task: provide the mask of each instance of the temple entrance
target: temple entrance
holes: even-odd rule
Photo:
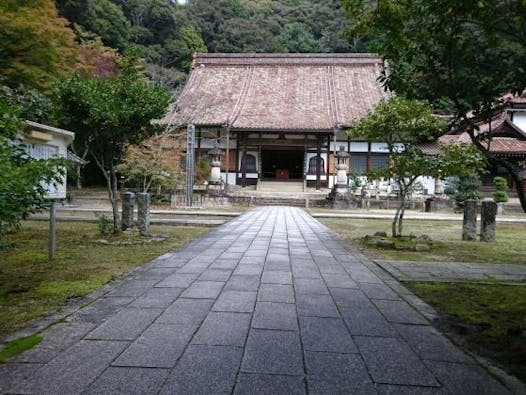
[[[284,180],[294,180],[303,179],[304,150],[267,150],[263,149],[261,152],[262,166],[262,175],[263,179]]]

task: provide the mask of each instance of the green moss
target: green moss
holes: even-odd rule
[[[59,281],[52,281],[41,284],[34,289],[34,292],[40,297],[57,299],[65,301],[68,299],[83,296],[94,290],[100,285],[100,282],[95,279],[90,281],[84,280],[77,280],[69,281],[65,280]]]
[[[47,256],[48,224],[44,222],[28,221],[22,223],[21,231],[9,236],[9,242],[14,243],[14,248],[3,252],[0,281],[0,338],[64,306],[70,299],[83,296],[112,280],[170,250],[180,247],[187,242],[209,231],[209,228],[166,226],[154,226],[150,228],[152,234],[164,234],[169,237],[165,242],[155,243],[111,246],[95,243],[101,237],[96,224],[60,222],[57,225],[57,256],[51,263]],[[109,241],[136,237],[141,238],[138,234],[121,234],[116,236],[111,235],[103,236]]]
[[[443,317],[441,321],[448,329],[464,337],[470,347],[479,352],[497,360],[522,380],[526,380],[526,283],[519,283],[515,285],[462,283],[416,283],[410,282],[405,284],[416,294],[436,309]]]
[[[432,242],[432,251],[408,251],[392,249],[384,249],[363,243],[363,237],[368,234],[373,234],[379,231],[385,231],[389,234],[391,220],[367,219],[320,219],[321,222],[348,241],[361,249],[370,256],[377,259],[437,262],[449,261],[489,263],[501,263],[526,265],[526,244],[523,240],[526,236],[526,227],[522,224],[508,224],[498,223],[496,230],[496,243],[469,242],[461,240],[462,230],[462,221],[404,220],[405,234],[418,236],[425,235],[429,236]]]
[[[40,335],[34,335],[25,337],[13,340],[4,344],[4,348],[0,350],[0,363],[5,363],[8,359],[12,357],[20,354],[27,350],[32,348],[41,342],[42,338]]]

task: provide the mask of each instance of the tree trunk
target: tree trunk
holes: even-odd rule
[[[109,188],[109,193],[110,201],[112,206],[113,218],[113,230],[114,234],[120,233],[121,231],[119,207],[119,200],[120,202],[118,187],[118,183],[115,166],[114,166],[113,162],[110,163],[109,180],[108,184]]]
[[[403,228],[403,219],[405,211],[406,195],[405,193],[404,193],[401,198],[401,203],[400,212],[398,220],[398,232],[397,236],[399,237],[402,236]]]
[[[397,231],[398,225],[397,227],[400,212],[401,210],[401,204],[397,209],[395,216],[392,223],[392,237],[396,237],[397,235]]]
[[[105,162],[103,157],[99,158],[96,155],[92,154],[92,156],[100,170],[101,170],[106,180],[107,184],[108,197],[112,206],[114,229],[114,233],[120,233],[121,231],[120,223],[119,206],[118,184],[117,180],[116,171],[113,161],[110,162],[110,169],[106,170],[105,166]]]

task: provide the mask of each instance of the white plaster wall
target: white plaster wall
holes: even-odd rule
[[[522,131],[526,132],[526,112],[515,112],[513,116],[513,123],[519,127]]]

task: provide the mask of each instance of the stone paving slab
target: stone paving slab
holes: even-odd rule
[[[465,263],[461,262],[422,262],[400,261],[376,260],[375,262],[394,277],[401,281],[451,282],[474,281],[492,281],[496,280],[507,281],[526,281],[526,265],[498,264]]]
[[[431,326],[428,318],[434,315],[428,307],[377,265],[348,245],[301,209],[288,207],[263,207],[251,210],[181,248],[163,255],[128,276],[56,325],[44,331],[41,345],[0,366],[0,393],[107,394],[340,394],[505,394],[510,392],[467,355]],[[479,266],[464,264],[462,270],[481,273]],[[389,264],[399,275],[412,265],[406,263],[398,268]],[[516,267],[510,267],[506,275],[522,274]],[[443,268],[449,273],[457,267],[449,264]]]

